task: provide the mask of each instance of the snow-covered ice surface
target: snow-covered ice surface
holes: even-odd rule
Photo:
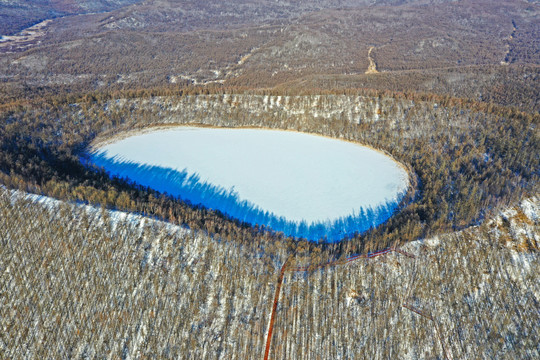
[[[339,240],[345,235],[364,230],[388,220],[408,186],[408,174],[398,163],[382,153],[367,147],[343,141],[296,132],[254,129],[241,129],[177,127],[134,134],[94,149],[90,155],[91,162],[106,169],[110,174],[128,178],[138,183],[222,212],[253,224],[264,224],[289,235],[305,237],[315,240],[324,237],[331,241]]]

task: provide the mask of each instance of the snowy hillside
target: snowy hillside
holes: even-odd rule
[[[139,216],[101,210],[86,206],[66,204],[42,197],[28,196],[0,190],[0,227],[2,231],[0,261],[2,304],[0,311],[0,351],[6,358],[119,357],[134,359],[142,356],[245,359],[262,357],[276,279],[286,256],[284,250],[267,245],[251,249]],[[487,358],[510,359],[538,357],[538,305],[540,294],[538,242],[540,205],[536,196],[506,211],[484,226],[404,245],[404,249],[416,256],[414,260],[397,253],[307,273],[286,273],[278,308],[271,351],[273,358],[315,359],[320,358],[412,358]]]

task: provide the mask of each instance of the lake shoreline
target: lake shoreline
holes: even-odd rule
[[[235,219],[249,223],[268,226],[289,236],[313,240],[330,236],[330,242],[364,232],[383,223],[395,213],[412,187],[410,173],[406,166],[384,152],[356,142],[291,130],[251,127],[226,127],[186,125],[164,125],[160,124],[100,137],[93,140],[88,154],[91,163],[103,167],[113,176],[124,177],[136,183],[210,209],[218,210]]]

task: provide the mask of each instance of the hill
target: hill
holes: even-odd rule
[[[139,216],[74,205],[0,189],[0,226],[3,230],[0,260],[3,282],[0,351],[7,358],[45,357],[204,358],[261,358],[263,353],[278,269],[286,259],[285,249],[276,248],[268,257],[268,248],[218,241],[203,234]],[[274,329],[272,356],[276,358],[452,358],[495,357],[500,359],[537,358],[539,278],[538,233],[540,204],[533,198],[503,212],[483,226],[407,244],[402,248],[417,257],[412,259],[396,254],[308,272],[286,274]]]

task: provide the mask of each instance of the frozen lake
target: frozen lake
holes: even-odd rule
[[[349,142],[296,132],[254,129],[175,127],[137,133],[92,149],[90,156],[93,163],[106,169],[110,174],[128,178],[138,183],[210,208],[219,210],[233,217],[247,222],[267,225],[288,235],[305,237],[313,241],[325,236],[328,241],[336,241],[356,231],[364,231],[385,221],[390,217],[408,186],[408,176],[405,170],[391,158],[370,148]]]

